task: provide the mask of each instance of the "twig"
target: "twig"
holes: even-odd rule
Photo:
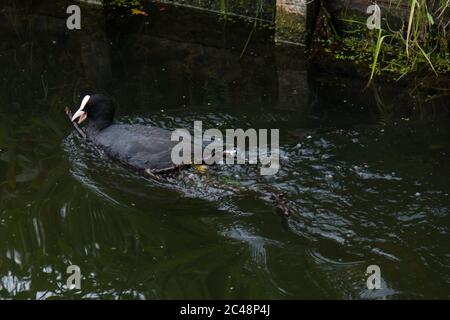
[[[75,121],[72,121],[72,118],[73,116],[71,111],[70,108],[66,107],[65,110],[66,115],[68,116],[70,121],[74,127],[77,132],[85,139],[88,140],[86,133],[81,129]]]
[[[289,217],[291,214],[295,213],[295,210],[291,208],[284,197],[286,196],[282,193],[270,192],[271,194],[271,199],[275,201],[274,202],[276,206],[285,217]]]
[[[285,194],[272,190],[265,190],[247,189],[240,186],[232,185],[227,185],[216,183],[211,184],[216,188],[227,189],[236,194],[240,194],[247,191],[250,191],[262,198],[269,195],[272,202],[275,207],[279,210],[283,217],[287,218],[296,213],[297,212],[288,202],[285,198]]]

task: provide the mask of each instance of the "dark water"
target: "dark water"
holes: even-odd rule
[[[49,2],[31,6],[7,0],[0,9],[0,80],[0,298],[46,299],[52,297],[166,299],[201,298],[450,298],[449,203],[449,119],[443,107],[417,97],[411,100],[405,88],[378,85],[364,90],[365,81],[339,75],[307,62],[299,50],[282,50],[271,45],[272,31],[264,27],[253,30],[252,22],[223,21],[217,17],[165,7],[152,7],[148,16],[114,19],[97,9],[85,9],[82,31],[66,31],[64,4]],[[160,181],[140,177],[103,157],[75,135],[62,110],[66,106],[76,107],[85,91],[107,93],[119,103],[118,122],[141,123],[173,129],[192,126],[194,120],[202,120],[205,128],[280,128],[281,168],[276,176],[261,176],[255,166],[217,166],[202,172],[192,169]],[[282,191],[296,213],[286,220],[279,215],[266,191]],[[82,268],[82,290],[66,291],[66,268],[73,263]],[[381,268],[382,290],[371,291],[366,288],[366,267],[375,264]]]

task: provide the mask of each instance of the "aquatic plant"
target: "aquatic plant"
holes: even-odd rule
[[[343,25],[344,38],[334,37],[328,41],[322,41],[326,52],[332,52],[337,59],[353,60],[360,65],[368,65],[370,69],[369,82],[378,74],[391,73],[398,80],[410,73],[426,70],[430,71],[436,75],[450,72],[449,38],[448,33],[450,24],[448,20],[450,4],[450,0],[436,0],[432,1],[420,0],[409,0],[407,4],[400,0],[391,0],[388,8],[384,10],[382,28],[378,30],[369,30],[366,26],[366,21],[361,19],[361,15],[353,15],[347,12],[340,16],[339,20]],[[393,10],[403,9],[407,14],[403,17],[394,16]],[[399,24],[391,21],[396,19],[400,19]]]
[[[405,66],[400,78],[409,72],[417,70],[425,63],[436,75],[439,72],[448,72],[450,69],[448,46],[448,13],[447,11],[450,7],[450,0],[437,0],[433,1],[419,0],[409,0],[409,14],[406,23],[400,30],[394,31],[390,29],[383,30],[384,34],[392,38],[392,43],[401,45],[398,54],[399,62]],[[376,69],[376,63],[374,59],[372,70]],[[397,5],[402,2],[397,0]]]

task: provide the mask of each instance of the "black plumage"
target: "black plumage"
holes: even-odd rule
[[[73,120],[84,117],[79,123],[87,119],[88,121],[85,130],[87,137],[98,147],[105,151],[107,155],[135,169],[140,170],[160,171],[177,167],[172,161],[171,156],[172,149],[179,141],[171,141],[171,131],[161,128],[142,125],[118,124],[114,124],[114,113],[115,109],[113,101],[105,95],[96,94],[88,97],[87,103],[83,104],[74,116]]]

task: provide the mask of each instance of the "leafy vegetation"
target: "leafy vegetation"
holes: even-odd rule
[[[344,24],[344,37],[340,38],[333,36],[328,40],[322,40],[326,52],[333,53],[336,59],[354,60],[357,64],[368,64],[370,68],[370,81],[377,75],[385,72],[393,74],[399,79],[412,72],[419,72],[425,70],[432,72],[437,75],[450,72],[449,40],[448,29],[449,25],[448,18],[450,4],[449,0],[428,1],[424,0],[409,0],[408,5],[408,15],[394,27],[390,25],[395,18],[389,11],[383,19],[382,28],[378,30],[369,30],[366,26],[366,21],[361,21],[361,16],[346,14],[340,17],[340,21]],[[397,9],[404,1],[391,1],[391,10]]]

